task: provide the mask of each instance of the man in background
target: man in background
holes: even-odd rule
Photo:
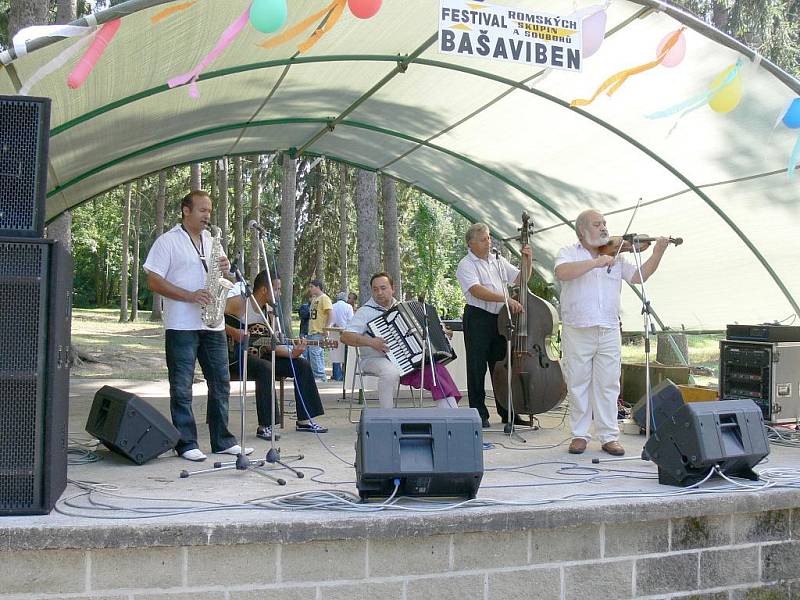
[[[324,329],[331,326],[333,315],[333,305],[329,297],[324,292],[324,285],[321,280],[315,279],[310,282],[308,290],[311,299],[309,329],[307,339],[317,341],[324,338]],[[315,379],[322,382],[327,381],[325,370],[324,350],[319,346],[307,346],[305,357],[310,362]]]

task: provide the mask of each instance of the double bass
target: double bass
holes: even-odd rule
[[[531,270],[530,258],[522,254],[519,292],[515,298],[522,306],[522,312],[512,316],[513,323],[510,358],[511,362],[511,393],[514,414],[532,415],[546,412],[557,406],[566,396],[566,385],[558,359],[552,348],[552,337],[557,336],[560,323],[556,309],[550,303],[534,294],[529,289],[524,275]],[[492,373],[492,378],[495,397],[499,403],[508,409],[508,355],[496,363]],[[523,213],[519,239],[522,246],[527,245],[533,225],[527,213]],[[498,320],[499,333],[507,339],[509,328],[507,310],[501,310]]]

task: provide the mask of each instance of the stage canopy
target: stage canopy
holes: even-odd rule
[[[690,16],[656,2],[615,0],[602,5],[554,0],[502,0],[501,6],[582,21],[584,49],[578,66],[565,58],[551,68],[480,57],[476,43],[467,57],[464,37],[473,40],[496,23],[463,22],[446,26],[459,54],[440,52],[438,29],[442,11],[437,0],[387,0],[372,18],[357,19],[346,6],[337,22],[335,0],[289,0],[287,29],[318,13],[304,33],[266,49],[260,44],[272,38],[244,22],[250,0],[132,0],[95,15],[100,26],[121,16],[120,28],[82,86],[71,90],[66,81],[88,44],[67,53],[79,38],[39,37],[7,53],[0,75],[0,93],[52,97],[47,219],[117,185],[171,165],[228,156],[286,150],[329,157],[409,182],[473,220],[489,222],[497,238],[515,235],[523,210],[531,214],[536,232],[533,242],[540,271],[550,280],[556,249],[575,240],[571,222],[585,206],[605,212],[613,234],[624,232],[638,198],[643,200],[630,231],[684,238],[684,245],[670,248],[660,270],[646,290],[661,325],[693,329],[721,328],[727,323],[786,319],[799,312],[800,274],[797,238],[799,178],[786,175],[798,132],[780,119],[800,90],[799,82],[731,39]],[[661,63],[628,77],[612,97],[602,94],[589,105],[570,107],[573,99],[588,98],[610,76],[655,60],[660,43],[684,25],[686,29]],[[199,66],[223,38],[231,43],[200,72],[194,96],[186,85],[171,89],[166,82]],[[641,328],[639,299],[631,288],[623,291],[623,321],[626,329]],[[315,45],[300,53],[297,47],[323,22],[330,27]],[[520,35],[565,34],[522,20]],[[461,3],[475,13],[494,10],[486,2]],[[600,27],[600,47],[590,56],[591,36]],[[716,112],[702,95],[712,90],[717,103]]]

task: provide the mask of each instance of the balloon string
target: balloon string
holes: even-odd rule
[[[797,165],[800,160],[800,133],[794,146],[790,157],[789,164],[787,170],[787,176],[794,179],[795,169]]]
[[[270,38],[257,45],[262,48],[269,49],[278,46],[301,34],[324,16],[329,14],[330,16],[327,22],[312,33],[310,37],[298,47],[300,53],[304,52],[314,45],[327,31],[331,29],[341,15],[347,0],[333,0],[329,5],[308,17],[279,35]]]
[[[625,82],[629,77],[646,71],[658,66],[662,62],[678,41],[683,32],[686,28],[682,27],[675,31],[668,37],[667,41],[658,54],[656,60],[618,72],[607,79],[600,85],[591,98],[587,99],[574,99],[570,104],[571,107],[590,105],[604,90],[609,97],[615,93]]]
[[[184,3],[164,9],[159,12],[151,17],[151,23],[156,24],[161,21],[167,18],[173,14],[187,9],[196,3],[197,0],[191,0]]]

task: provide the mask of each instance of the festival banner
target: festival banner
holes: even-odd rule
[[[541,67],[581,72],[581,20],[570,16],[560,16],[519,8],[510,8],[477,0],[440,0],[439,21],[439,52],[467,57],[483,58],[515,62]]]

